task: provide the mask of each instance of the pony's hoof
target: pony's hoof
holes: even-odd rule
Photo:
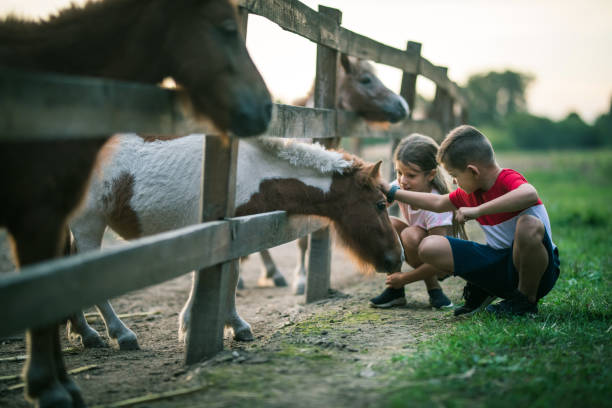
[[[131,332],[119,337],[117,340],[118,345],[120,350],[124,351],[127,350],[140,350],[136,335],[132,332]]]
[[[33,403],[37,408],[74,408],[73,399],[70,394],[59,382],[55,382],[55,384],[41,392],[39,396],[35,397],[28,396],[27,399]]]
[[[237,330],[234,331],[234,339],[238,341],[253,341],[254,337],[250,328],[246,327],[241,329]]]
[[[286,287],[288,286],[287,282],[283,276],[281,275],[277,275],[279,276],[274,277],[274,285],[277,287]]]
[[[303,295],[305,292],[305,284],[304,282],[300,282],[295,285],[294,286],[294,292],[293,290],[294,295]]]
[[[78,387],[69,377],[67,381],[63,382],[63,386],[70,395],[72,399],[72,408],[85,408],[86,404],[81,394],[79,387]]]
[[[240,277],[237,283],[237,289],[239,290],[243,290],[245,288],[243,279]]]
[[[88,348],[105,348],[109,347],[108,345],[101,336],[96,333],[96,335],[80,336],[83,347]]]

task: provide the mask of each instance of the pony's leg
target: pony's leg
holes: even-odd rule
[[[227,301],[227,314],[225,324],[226,327],[230,326],[234,334],[234,339],[241,341],[251,341],[254,339],[251,327],[248,323],[239,316],[236,310],[235,303],[236,289],[239,277],[239,264],[236,260],[230,269],[230,275],[228,284]]]
[[[73,407],[73,399],[70,392],[61,384],[57,374],[58,369],[64,369],[63,364],[57,367],[57,344],[55,340],[60,328],[55,324],[42,328],[26,330],[27,361],[24,367],[23,375],[25,383],[25,398],[39,407]],[[60,350],[59,360],[63,359]],[[79,395],[77,387],[73,390]]]
[[[59,324],[52,324],[47,326],[26,330],[27,359],[24,368],[23,376],[26,384],[25,391],[26,398],[40,407],[71,407],[84,405],[79,389],[70,379],[64,367],[59,338]],[[55,212],[41,208],[28,218],[28,223],[24,225],[14,225],[8,228],[15,240],[17,256],[20,266],[26,265],[58,257],[61,253],[61,245],[65,236],[64,225],[52,221],[60,219]]]
[[[191,309],[193,301],[195,288],[195,272],[192,272],[192,283],[188,299],[182,309],[179,315],[179,325],[178,334],[179,342],[185,343],[189,326],[190,321]]]
[[[120,350],[136,350],[140,349],[138,343],[136,334],[126,326],[116,314],[110,302],[106,301],[105,302],[97,305],[96,306],[99,312],[102,316],[106,326],[109,338],[116,340]]]
[[[306,273],[306,267],[305,262],[306,256],[306,252],[308,248],[308,234],[307,236],[301,237],[298,241],[298,248],[299,250],[294,282],[293,284],[294,294],[301,295],[305,293]]]
[[[226,325],[232,328],[235,340],[248,341],[253,340],[253,337],[250,325],[237,314],[235,307],[235,293],[239,275],[239,269],[237,263],[231,270],[228,284],[227,303],[227,316],[225,321]],[[192,273],[192,285],[190,291],[189,297],[179,315],[179,326],[178,335],[179,341],[185,343],[186,337],[190,322],[190,317],[195,288],[195,273]]]
[[[56,367],[58,378],[63,387],[70,395],[72,399],[72,404],[73,408],[87,407],[81,395],[79,388],[69,376],[66,370],[63,359],[59,334],[59,328],[53,332],[53,338],[54,346],[53,350],[54,354],[54,360]]]
[[[262,262],[261,272],[260,277],[258,281],[258,286],[268,286],[272,281],[276,287],[284,287],[288,286],[286,281],[284,277],[280,272],[276,266],[270,254],[269,250],[266,249],[259,252]]]
[[[70,248],[70,253],[74,254],[82,252],[97,250],[102,246],[102,238],[107,225],[100,217],[85,210],[77,215],[70,224],[70,228],[74,239]],[[69,324],[66,325],[66,333],[69,339],[80,339],[84,347],[108,347],[107,343],[94,328],[90,326],[82,312],[80,311],[69,317]]]
[[[84,347],[89,348],[105,348],[109,346],[102,338],[98,332],[89,325],[82,311],[80,311],[70,316],[66,328],[67,336],[71,341],[81,342]]]

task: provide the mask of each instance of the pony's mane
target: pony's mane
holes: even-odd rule
[[[346,155],[336,151],[326,149],[318,143],[304,143],[288,139],[272,137],[262,137],[257,139],[258,142],[264,149],[280,158],[289,162],[292,166],[299,167],[306,167],[318,170],[321,174],[336,173],[344,173],[348,170],[354,167],[354,160]]]

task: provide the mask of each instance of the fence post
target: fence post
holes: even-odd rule
[[[309,239],[308,270],[305,292],[306,296],[306,302],[312,302],[328,296],[330,285],[331,243],[329,226],[311,234]],[[335,109],[336,105],[337,81],[337,73],[339,58],[338,52],[322,45],[317,45],[316,75],[315,82],[315,107]],[[320,14],[332,17],[340,26],[341,22],[341,14],[339,10],[323,6],[319,6],[318,10]],[[339,137],[324,140],[323,144],[328,148],[333,148],[339,145]]]
[[[453,117],[452,105],[453,103],[448,91],[443,88],[439,85],[437,85],[435,95],[430,114],[430,118],[439,122],[442,128],[443,133],[446,134],[453,125],[454,120]],[[446,77],[448,69],[447,67],[438,67],[444,74]]]
[[[189,330],[187,336],[185,360],[186,364],[192,364],[213,356],[223,349],[223,333],[227,312],[227,298],[232,270],[239,267],[237,259],[197,271],[194,283],[196,285],[192,304]],[[201,222],[223,219],[234,215],[237,158],[238,152],[238,140],[232,137],[206,136],[204,146],[201,209]],[[242,37],[246,39],[248,12],[244,9],[238,8],[238,24]]]
[[[415,54],[419,56],[419,67],[416,73],[403,72],[400,90],[400,94],[406,101],[409,107],[409,111],[407,117],[408,120],[412,119],[416,101],[416,83],[420,68],[420,57],[422,44],[417,42],[408,41],[405,51],[409,54]],[[396,170],[394,165],[393,154],[400,141],[399,137],[393,137],[391,140],[390,163],[390,172],[388,181],[396,178]],[[399,216],[399,207],[394,203],[389,209],[390,215]]]

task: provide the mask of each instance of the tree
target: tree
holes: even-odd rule
[[[606,146],[612,146],[612,96],[611,98],[609,111],[605,114],[600,115],[596,120],[594,126],[598,141],[599,145]]]
[[[529,74],[507,70],[503,72],[495,72],[481,73],[473,75],[468,79],[467,85],[464,91],[469,104],[470,119],[475,125],[490,124],[497,124],[510,115],[527,111],[526,90],[535,77]]]

